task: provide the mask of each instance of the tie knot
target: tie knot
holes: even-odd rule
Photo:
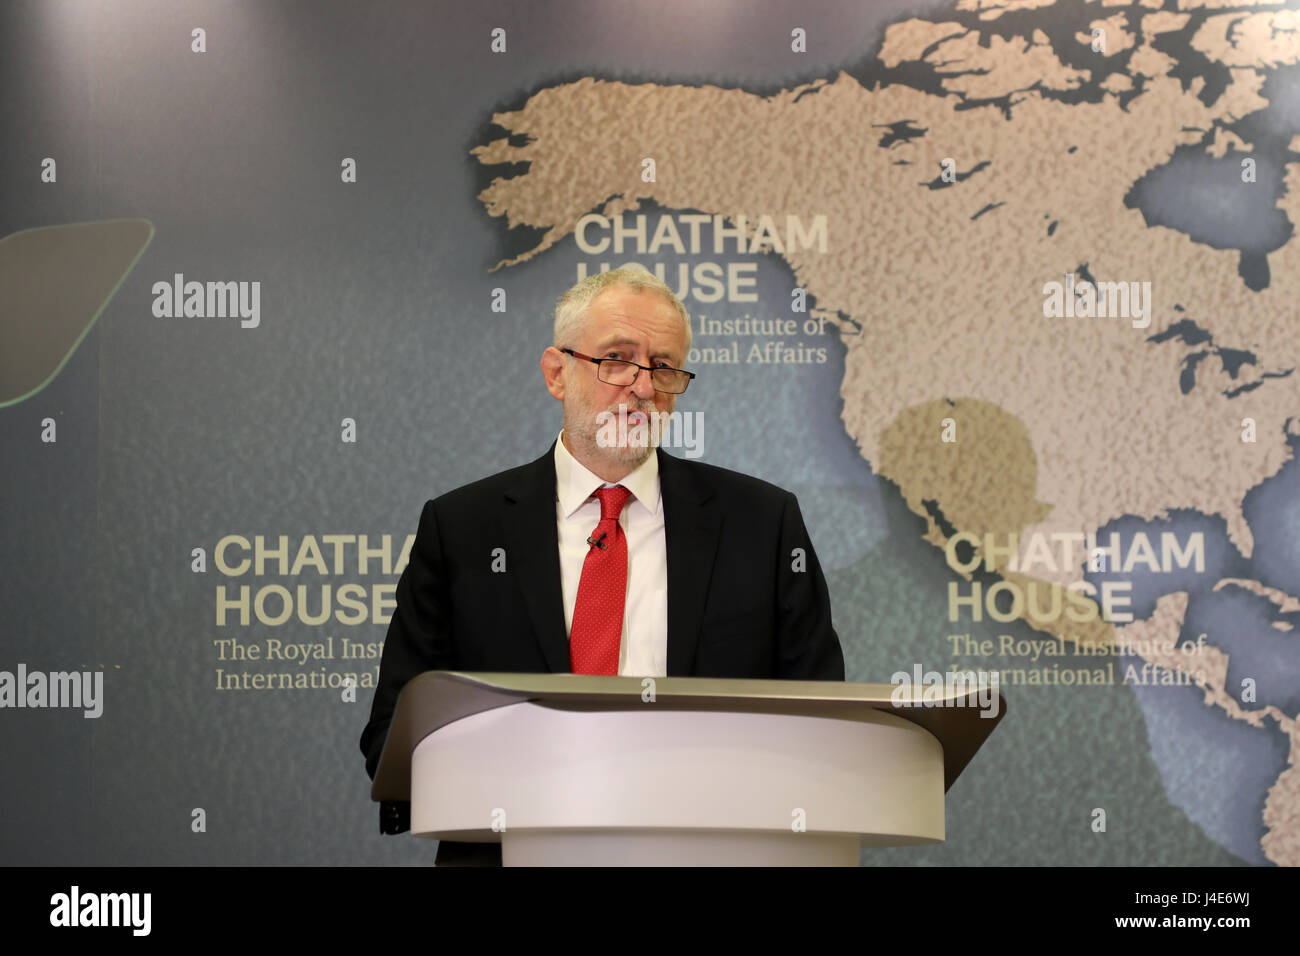
[[[614,487],[608,487],[597,489],[593,495],[601,502],[601,520],[613,519],[617,520],[625,504],[632,493],[623,486],[619,485]]]

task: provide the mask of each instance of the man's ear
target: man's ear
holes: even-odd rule
[[[566,381],[565,383],[566,355],[553,346],[546,348],[541,357],[541,368],[548,393],[558,400],[564,400]]]

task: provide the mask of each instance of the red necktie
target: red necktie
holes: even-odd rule
[[[573,673],[617,675],[626,595],[627,571],[627,540],[619,525],[618,518],[632,492],[621,486],[597,489],[594,493],[601,503],[601,518],[588,540],[590,547],[583,566],[573,614],[570,637],[571,668]]]

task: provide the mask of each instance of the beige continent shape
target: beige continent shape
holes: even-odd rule
[[[1262,378],[1300,365],[1295,302],[1300,300],[1300,243],[1292,241],[1270,255],[1271,284],[1260,293],[1247,289],[1237,274],[1238,254],[1199,244],[1177,231],[1150,225],[1123,201],[1137,180],[1219,125],[1264,108],[1261,71],[1286,51],[1274,38],[1255,51],[1263,26],[1199,30],[1202,52],[1232,67],[1228,90],[1207,106],[1199,77],[1187,87],[1166,74],[1173,61],[1144,42],[1128,61],[1146,87],[1122,109],[1114,93],[1095,103],[1057,103],[1039,90],[1071,90],[1083,77],[1059,61],[1042,32],[984,49],[959,25],[912,20],[890,26],[880,56],[887,65],[924,55],[943,75],[944,96],[897,84],[869,90],[847,74],[767,97],[713,87],[632,85],[587,79],[540,91],[519,110],[494,115],[493,122],[529,141],[516,147],[503,138],[473,150],[481,162],[528,162],[526,174],[495,181],[479,195],[491,215],[544,230],[538,246],[500,265],[528,260],[567,236],[587,211],[616,215],[644,201],[735,216],[829,216],[829,250],[786,250],[794,283],[808,290],[822,315],[846,314],[843,423],[861,451],[931,525],[926,539],[939,546],[945,538],[921,503],[933,484],[948,521],[1018,529],[1022,536],[1094,530],[1122,515],[1164,519],[1170,507],[1223,515],[1231,541],[1247,556],[1254,544],[1240,506],[1246,492],[1277,472],[1291,457],[1286,434],[1299,434],[1300,376]],[[1043,315],[1044,286],[1085,264],[1097,279],[1151,284],[1153,319],[1143,330],[1124,317],[1060,319]],[[1148,340],[1182,318],[1191,318],[1221,346],[1248,349],[1260,358],[1232,380],[1211,357],[1201,364],[1188,395],[1178,388],[1189,345]],[[1269,793],[1269,858],[1295,862],[1299,800],[1293,719],[1277,714],[1293,736],[1292,765]],[[946,468],[940,416],[954,418],[959,437],[993,449],[989,423],[1015,423],[1024,440],[1008,460],[967,448],[979,469]],[[925,130],[924,136],[880,150],[878,124],[906,120]],[[1207,701],[1255,727],[1261,715],[1235,706],[1216,674],[1207,686]],[[1180,608],[1125,627],[1176,638],[1183,616]],[[1300,221],[1300,170],[1290,165],[1279,206],[1292,222]],[[957,111],[961,98],[1010,95],[1009,117],[993,107]],[[947,188],[928,188],[949,156],[967,178]],[[1079,574],[1064,568],[1040,579],[1062,587]],[[657,182],[641,181],[641,159],[657,159]],[[1241,440],[1246,419],[1256,424],[1257,442]],[[1260,386],[1229,400],[1225,392],[1255,382]],[[1019,488],[1014,503],[998,498],[1011,485]]]
[[[1221,709],[1231,718],[1261,729],[1266,719],[1274,721],[1289,740],[1288,765],[1267,791],[1262,819],[1265,826],[1261,847],[1268,858],[1277,865],[1300,866],[1300,721],[1272,705],[1259,709],[1246,710],[1227,687],[1228,655],[1209,643],[1196,650],[1153,651],[1151,646],[1169,644],[1180,633],[1187,608],[1187,592],[1176,592],[1160,597],[1152,617],[1117,628],[1116,638],[1119,644],[1142,649],[1138,656],[1160,667],[1185,673],[1203,690],[1205,705]]]

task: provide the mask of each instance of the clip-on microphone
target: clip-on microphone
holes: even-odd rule
[[[602,550],[607,550],[608,545],[603,542],[608,533],[603,531],[598,539],[590,536],[586,539],[589,546],[593,546],[598,547]]]

